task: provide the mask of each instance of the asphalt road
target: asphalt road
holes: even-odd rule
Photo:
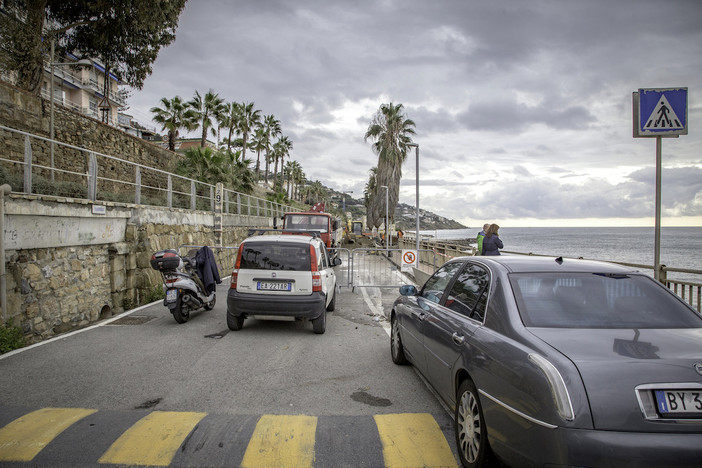
[[[382,316],[397,295],[396,291],[361,288],[340,290],[335,311],[328,313],[326,334],[315,336],[310,323],[247,320],[242,330],[231,333],[226,326],[226,283],[217,290],[218,303],[212,311],[194,312],[188,322],[179,326],[161,303],[144,307],[111,321],[0,358],[0,466],[97,466],[101,464],[158,464],[154,462],[106,457],[117,439],[142,418],[176,415],[187,420],[183,439],[177,439],[173,457],[164,459],[172,466],[304,466],[296,454],[311,457],[311,466],[423,466],[456,464],[452,419],[410,366],[396,366],[391,362],[386,320]],[[18,418],[30,426],[29,412],[50,408],[81,408],[93,411],[47,441],[44,446],[31,460],[8,454],[18,430]],[[421,439],[426,421],[437,427],[445,440]],[[290,433],[281,439],[258,437],[270,421],[277,437],[291,423]],[[247,458],[249,451],[273,454],[275,462]],[[422,459],[441,444],[448,444],[440,458]],[[404,450],[396,430],[406,429],[411,433]],[[311,433],[312,441],[293,449],[289,443],[301,441]],[[255,439],[262,445],[255,450],[250,447]],[[448,452],[454,460],[441,459]],[[161,420],[154,427],[167,427]],[[36,419],[47,419],[42,412]]]

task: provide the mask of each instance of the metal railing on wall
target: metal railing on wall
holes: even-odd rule
[[[116,202],[192,210],[215,211],[215,185],[130,161],[111,155],[76,146],[8,127],[0,125],[0,139],[3,143],[3,149],[0,153],[0,183],[10,183],[13,192],[38,195],[52,195],[66,198],[85,199],[95,202]],[[284,212],[293,211],[294,207],[225,188],[223,192],[223,213],[251,216],[280,217]],[[52,161],[50,155],[55,152],[58,156]],[[53,144],[54,151],[49,150]]]

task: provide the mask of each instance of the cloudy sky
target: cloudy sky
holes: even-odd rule
[[[420,158],[420,207],[475,227],[489,220],[504,226],[654,226],[656,139],[632,137],[632,93],[640,88],[688,87],[688,135],[662,140],[663,226],[702,225],[702,2],[698,0],[348,0],[190,0],[180,18],[176,41],[162,50],[142,90],[132,92],[129,111],[140,123],[151,124],[149,110],[163,97],[191,99],[197,89],[203,95],[211,88],[227,101],[252,102],[264,115],[272,114],[281,121],[282,132],[293,141],[292,158],[301,164],[307,177],[361,199],[370,169],[378,160],[363,137],[375,112],[383,103],[401,103],[416,126]],[[403,167],[400,201],[415,206],[415,154],[411,154]]]

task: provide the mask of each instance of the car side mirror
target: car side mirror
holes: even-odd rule
[[[404,296],[412,296],[417,295],[417,290],[415,286],[413,285],[402,285],[399,290],[401,295]]]

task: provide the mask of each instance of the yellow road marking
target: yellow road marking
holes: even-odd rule
[[[133,465],[166,466],[170,464],[175,454],[185,439],[206,414],[197,412],[167,412],[155,411],[138,421],[118,438],[97,462],[102,463]]]
[[[386,468],[400,467],[404,468],[413,467],[458,467],[455,458],[441,430],[431,414],[390,414],[374,416],[383,448],[383,455]]]
[[[63,431],[79,420],[97,411],[96,410],[75,408],[45,408],[30,413],[15,420],[0,430],[0,461],[30,461],[50,442]]]
[[[315,459],[315,437],[317,421],[317,417],[301,415],[263,415],[258,422],[249,443],[241,464],[241,468],[282,467],[312,467]]]

